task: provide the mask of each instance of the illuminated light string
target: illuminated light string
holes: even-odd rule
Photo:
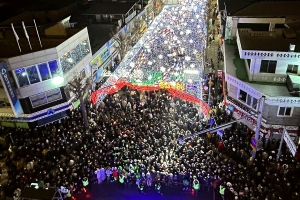
[[[202,97],[202,76],[204,69],[204,58],[203,54],[207,44],[206,40],[207,30],[206,26],[207,10],[207,0],[180,0],[179,5],[168,5],[164,7],[161,13],[157,16],[144,34],[134,47],[130,49],[122,60],[117,69],[113,72],[113,76],[109,77],[107,81],[102,85],[100,90],[92,94],[92,101],[103,100],[106,94],[112,94],[119,90],[122,84],[127,85],[131,82],[130,88],[142,89],[150,91],[159,89],[165,85],[167,90],[170,91],[170,84],[173,88],[174,85],[183,86],[182,90],[171,91],[173,95],[186,100],[202,104],[203,111],[208,107],[205,103],[201,101]],[[161,77],[155,79],[151,73],[162,73]],[[120,82],[118,79],[122,79]]]
[[[92,93],[91,98],[92,103],[95,104],[97,103],[99,94],[113,94],[117,92],[122,88],[125,86],[127,86],[134,90],[151,91],[162,89],[162,88],[158,86],[144,85],[139,85],[133,84],[124,80],[118,80],[115,85],[102,88]],[[203,101],[191,95],[186,93],[183,91],[174,88],[168,87],[170,88],[163,88],[166,89],[173,97],[177,97],[179,98],[190,102],[199,104],[201,110],[204,115],[208,115],[209,111],[209,106]]]

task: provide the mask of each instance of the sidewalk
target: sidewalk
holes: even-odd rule
[[[214,41],[212,41],[209,45],[209,41],[207,44],[206,53],[206,58],[207,58],[206,62],[209,62],[211,58],[212,59],[216,71],[219,70],[223,70],[224,68],[223,69],[224,66],[223,61],[220,61],[218,65],[218,59],[217,55],[219,46],[219,39],[217,27],[220,25],[220,21],[217,16],[215,16],[213,12],[214,10],[214,6],[217,2],[217,0],[211,0],[210,6],[209,10],[208,21],[211,19],[215,20],[214,25],[211,26],[211,28],[208,24],[207,35],[208,37],[213,31],[214,33]],[[209,67],[205,67],[204,73],[205,72],[207,75],[209,72]]]

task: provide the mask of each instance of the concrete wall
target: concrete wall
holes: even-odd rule
[[[284,125],[288,124],[290,126],[298,126],[300,122],[300,107],[293,107],[293,111],[292,116],[288,117],[281,117],[277,116],[278,112],[279,106],[276,106],[265,104],[264,107],[263,117],[266,119],[268,124],[273,124]]]
[[[233,85],[228,83],[228,87],[229,85],[228,90],[228,95],[233,98],[236,99],[237,99],[238,89],[237,87]]]
[[[275,27],[275,24],[283,24],[285,22],[285,18],[240,18],[232,16],[232,19],[229,20],[232,20],[231,25],[231,38],[236,37],[237,27],[238,23],[269,23],[270,25],[270,30]]]
[[[277,64],[275,73],[260,73],[261,59],[251,59],[251,67],[249,75],[249,80],[252,81],[272,82],[281,83],[285,83],[287,78],[287,73],[286,73],[288,65],[290,64],[299,65],[299,62],[293,61],[281,60],[277,60]],[[300,66],[298,69],[298,76],[300,73]]]

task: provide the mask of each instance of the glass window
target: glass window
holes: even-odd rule
[[[39,64],[38,66],[41,78],[42,78],[42,82],[43,81],[47,80],[51,78],[47,64],[48,63],[41,63],[43,64]]]
[[[46,92],[47,102],[49,103],[57,100],[62,99],[62,96],[59,88],[52,90]]]
[[[62,96],[59,88],[57,88],[46,92],[29,97],[31,101],[32,105],[33,108],[50,103],[51,102],[56,101],[62,99]]]
[[[298,71],[298,65],[288,65],[287,71],[286,72],[292,73],[296,73],[297,75]]]
[[[277,61],[262,60],[261,62],[260,71],[262,73],[275,73],[276,69]]]
[[[30,84],[34,84],[35,83],[40,82],[40,80],[37,70],[36,66],[32,66],[27,68],[26,67],[26,72],[29,79]]]
[[[252,101],[252,106],[255,110],[257,107],[257,99],[253,97],[253,101],[252,99],[253,103]]]
[[[85,40],[81,42],[75,47],[71,50],[60,57],[60,61],[62,69],[64,73],[68,72],[70,70],[87,55],[90,51],[89,47],[88,40]]]
[[[80,44],[82,55],[84,58],[90,51],[88,41],[89,40],[83,40]]]
[[[26,72],[25,68],[20,68],[16,70],[14,70],[19,87],[23,87],[29,85],[29,81],[27,76],[27,72]]]
[[[290,107],[279,107],[278,115],[281,116],[291,116],[292,112],[292,108]]]
[[[45,93],[42,93],[31,97],[30,98],[32,105],[33,108],[43,105],[47,103],[47,99],[45,95]]]
[[[245,91],[241,90],[240,91],[239,99],[245,102],[246,102],[247,97],[247,93]]]
[[[61,74],[61,72],[56,60],[48,62],[50,71],[52,76],[53,77],[60,76]]]

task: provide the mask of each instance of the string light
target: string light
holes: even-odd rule
[[[186,99],[187,95],[193,96],[199,102],[202,98],[202,89],[201,84],[204,67],[203,54],[206,47],[206,18],[207,0],[180,0],[178,5],[170,5],[164,6],[163,10],[154,20],[145,33],[137,43],[124,58],[114,73],[118,76],[129,83],[133,78],[135,82],[145,83],[143,82],[152,80],[152,86],[148,84],[145,88],[154,87],[157,89],[156,85],[159,85],[159,81],[164,81],[170,83],[185,83],[184,93],[181,93]],[[149,76],[149,72],[155,73],[162,72],[161,80],[154,80]],[[101,91],[106,91],[112,81],[108,81],[102,85]],[[192,71],[199,71],[199,73],[188,74],[184,73]]]

